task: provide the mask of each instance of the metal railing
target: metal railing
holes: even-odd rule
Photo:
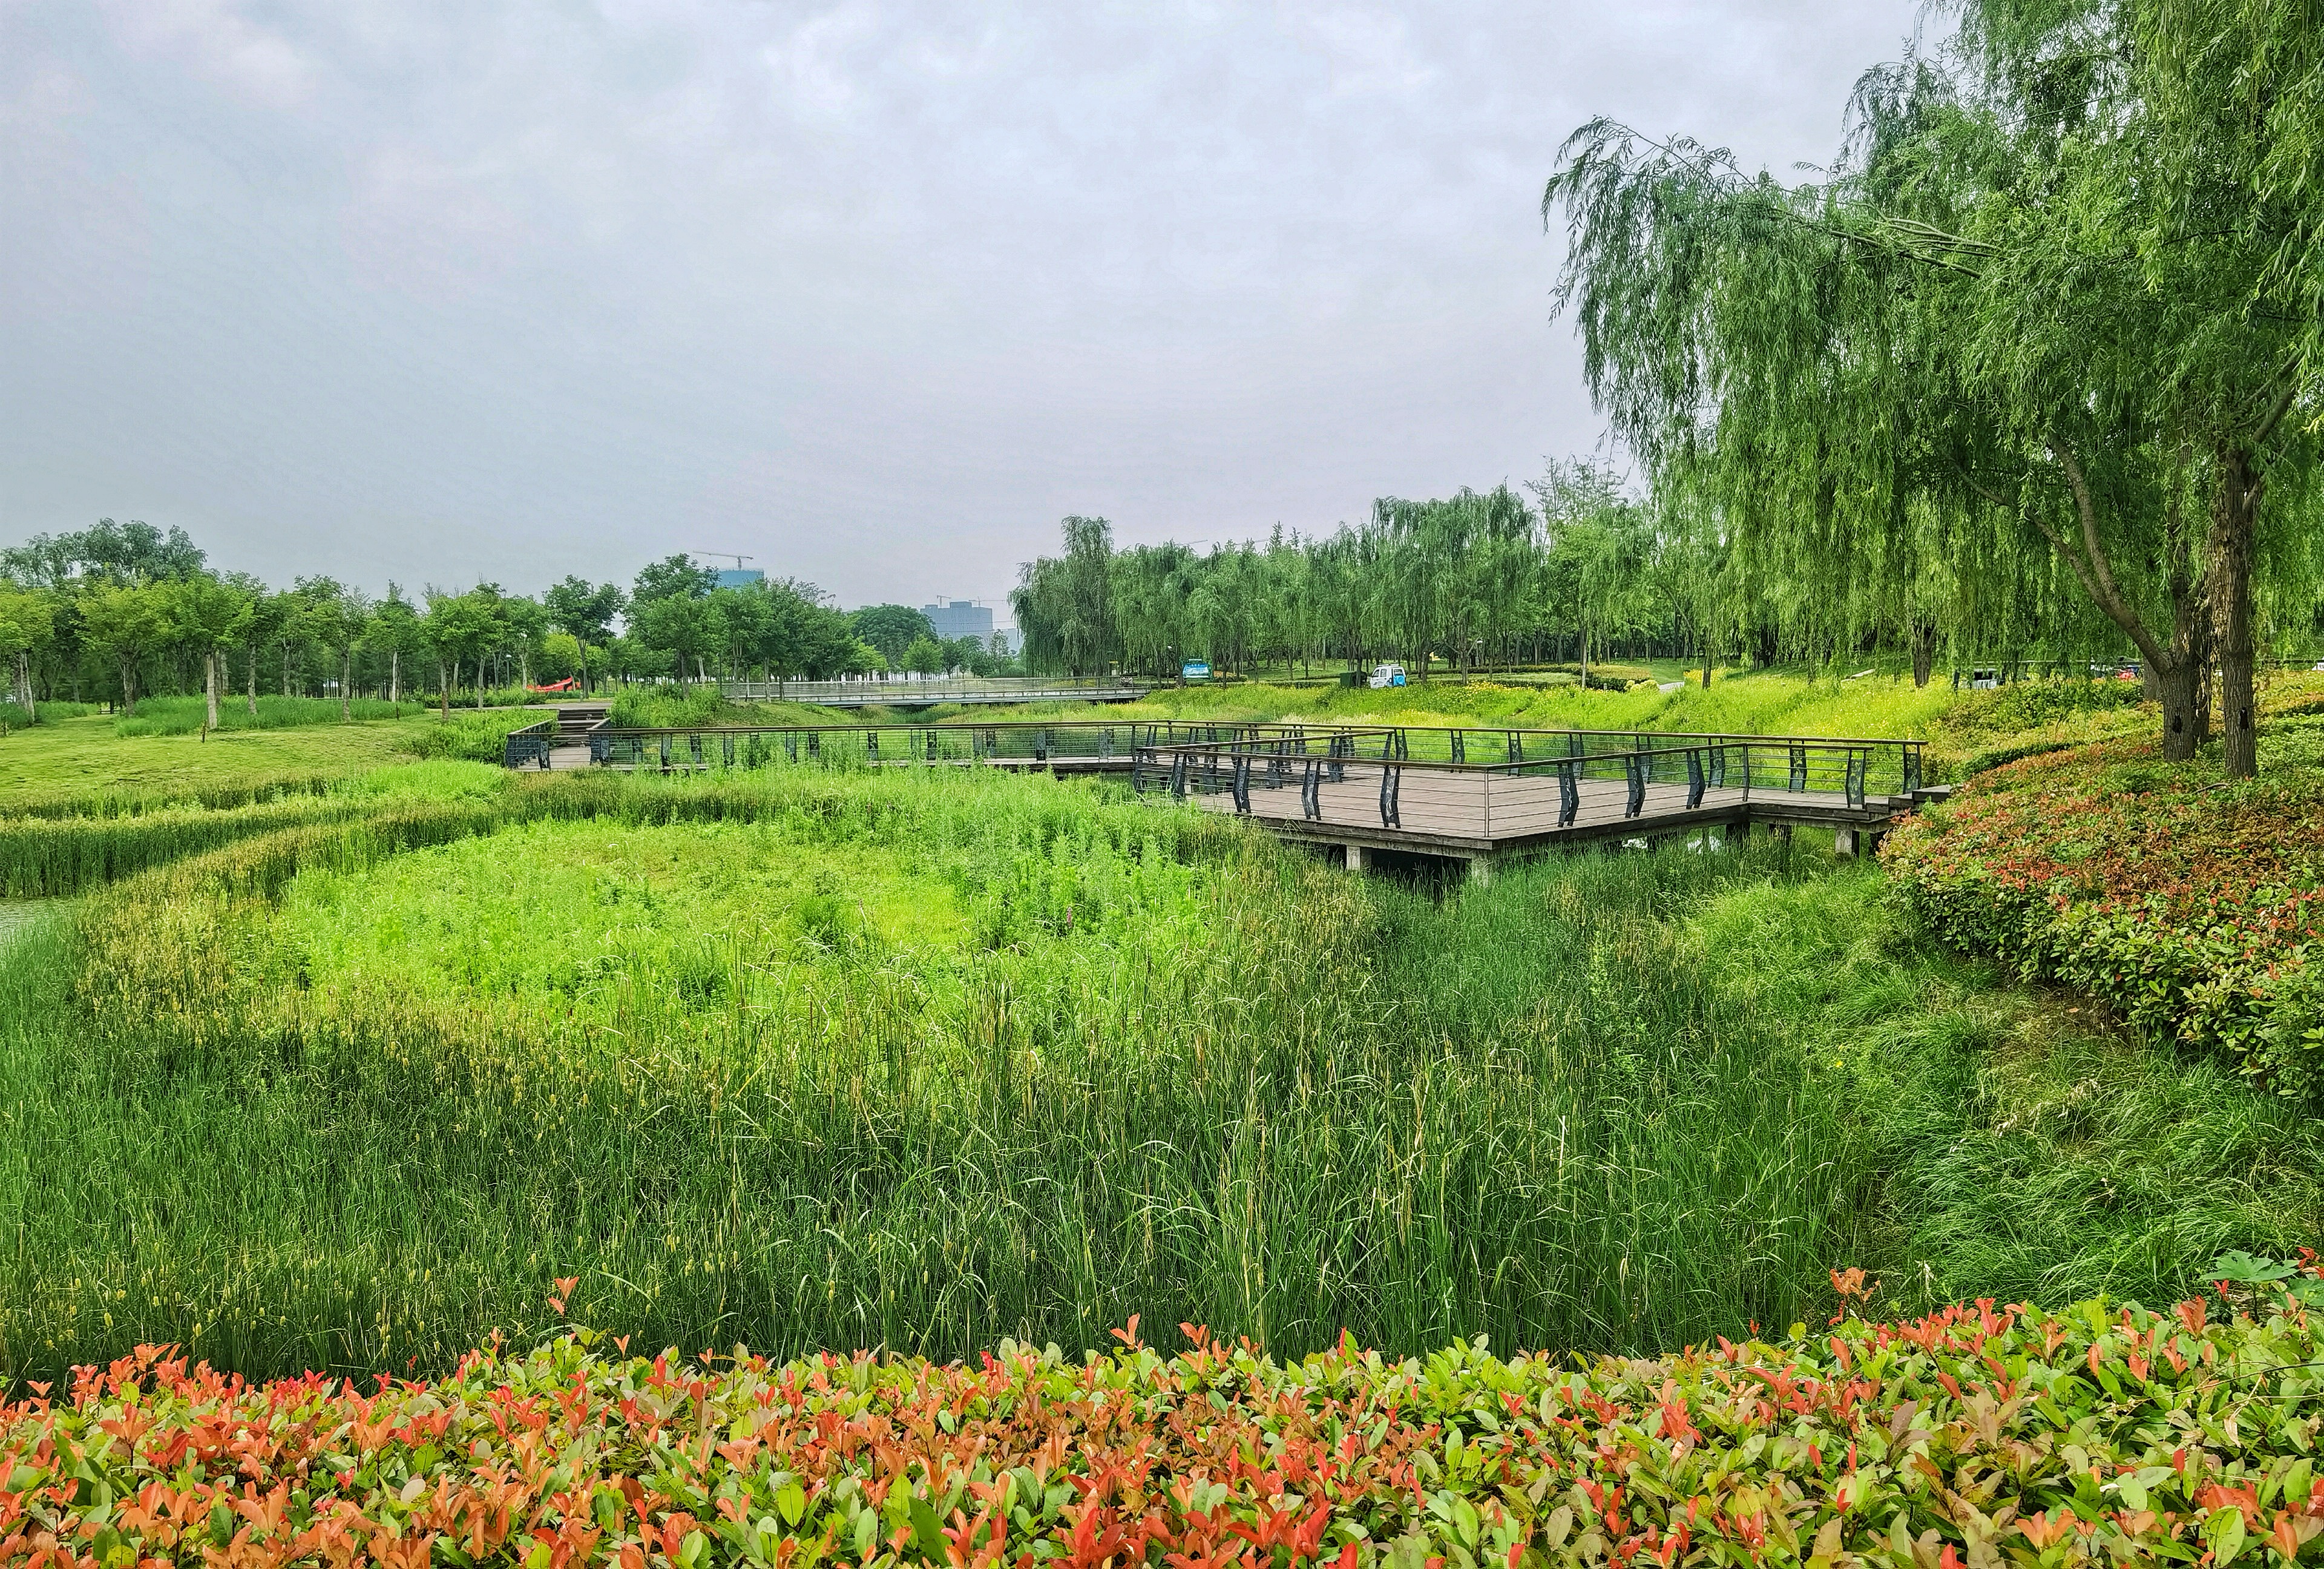
[[[797,726],[715,726],[650,729],[595,728],[586,737],[590,763],[659,769],[756,768],[787,762],[833,766],[911,763],[1070,764],[1078,762],[1128,768],[1131,755],[1140,746],[1195,743],[1225,743],[1253,741],[1283,730],[1280,726],[1148,722],[1063,721],[970,724]]]
[[[1115,678],[945,678],[816,681],[801,680],[721,682],[720,692],[733,701],[789,701],[840,706],[882,705],[918,706],[943,703],[1016,703],[1047,700],[1128,701],[1150,692],[1152,684]]]
[[[532,764],[545,770],[550,767],[551,752],[558,728],[558,720],[551,718],[510,732],[505,738],[503,762],[505,766],[512,769]]]
[[[1161,753],[1191,751],[1214,757],[1231,771],[1234,757],[1247,753],[1269,780],[1277,780],[1290,760],[1317,759],[1328,764],[1382,763],[1519,780],[1558,776],[1580,781],[1625,778],[1635,759],[1646,784],[1688,783],[1699,770],[1708,789],[1837,795],[1860,806],[1868,796],[1913,795],[1924,785],[1923,743],[1916,740],[1740,735],[1718,734],[1125,720],[844,725],[709,726],[619,730],[600,725],[585,733],[591,764],[671,770],[801,763],[879,765],[914,762],[1074,765],[1130,771],[1141,789],[1155,785]],[[557,723],[545,721],[510,734],[509,766],[548,765]]]
[[[1595,813],[1618,803],[1619,822],[1759,801],[1819,809],[1865,810],[1877,795],[1885,808],[1892,792],[1873,789],[1875,772],[1893,770],[1906,796],[1919,788],[1921,743],[1786,737],[1652,738],[1653,744],[1615,745],[1610,733],[1565,732],[1563,750],[1545,755],[1522,756],[1522,732],[1497,732],[1504,755],[1489,761],[1466,755],[1476,732],[1450,732],[1452,757],[1415,757],[1408,727],[1347,727],[1236,740],[1167,742],[1139,747],[1131,759],[1133,789],[1178,798],[1225,795],[1238,814],[1288,817],[1287,809],[1254,813],[1253,793],[1297,789],[1303,821],[1492,837],[1573,828],[1589,804]],[[1407,806],[1419,807],[1416,822],[1406,822]]]

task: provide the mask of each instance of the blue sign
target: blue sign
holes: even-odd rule
[[[1188,661],[1182,665],[1182,678],[1190,679],[1208,678],[1212,673],[1211,665],[1205,661]]]

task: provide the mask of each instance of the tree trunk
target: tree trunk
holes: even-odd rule
[[[120,660],[120,669],[123,695],[123,714],[134,716],[135,701],[135,669],[134,660]]]
[[[205,677],[207,728],[213,731],[219,727],[218,675],[219,655],[217,650],[207,651],[205,657]]]
[[[340,680],[343,723],[351,719],[351,708],[349,682],[351,675],[351,650],[342,649],[340,669]]]
[[[254,722],[257,716],[256,701],[256,666],[259,651],[257,643],[253,643],[247,648],[246,679],[246,709],[248,716]]]
[[[1932,673],[1937,629],[1933,623],[1915,623],[1912,629],[1912,663],[1914,681],[1916,689],[1926,688]]]
[[[25,709],[28,723],[38,723],[32,681],[29,671],[29,652],[20,651],[17,656],[16,680],[22,697],[22,706]]]
[[[2197,703],[2198,689],[2202,684],[2200,669],[2191,660],[2174,660],[2168,662],[2153,661],[2154,688],[2162,703],[2163,714],[2163,753],[2166,761],[2187,761],[2196,754],[2198,729]]]
[[[2249,451],[2231,449],[2221,454],[2219,476],[2208,548],[2213,641],[2220,673],[2223,772],[2227,779],[2248,779],[2256,775],[2255,658],[2251,581],[2254,539],[2262,483]]]
[[[400,703],[400,649],[391,648],[391,667],[389,688],[389,701],[392,704]]]
[[[442,720],[448,722],[451,681],[447,678],[445,663],[441,659],[438,660],[439,696]]]

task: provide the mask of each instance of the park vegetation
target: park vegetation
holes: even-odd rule
[[[327,700],[343,720],[399,716],[405,703],[431,693],[447,717],[456,692],[475,706],[524,700],[539,685],[570,680],[584,688],[608,679],[687,688],[715,678],[822,678],[898,669],[1001,673],[1012,667],[1003,655],[970,639],[938,641],[924,614],[890,604],[843,614],[810,583],[763,580],[732,587],[681,554],[648,566],[629,590],[569,577],[534,599],[486,584],[458,593],[429,587],[416,603],[392,583],[380,599],[325,577],[301,577],[276,591],[245,573],[216,573],[184,531],[112,521],[0,550],[0,654],[8,674],[0,725],[36,723],[42,709],[62,701],[72,713],[96,699],[118,705],[125,734],[306,724]]]
[[[1324,1569],[1544,1569],[1550,1564],[1805,1563],[1911,1569],[1961,1564],[2293,1563],[2324,1528],[2324,1499],[2303,1415],[2319,1352],[2313,1271],[2264,1269],[2165,1310],[2095,1301],[2059,1311],[1986,1302],[1894,1324],[1853,1315],[1651,1358],[1584,1361],[1462,1343],[1423,1359],[1384,1357],[1349,1343],[1286,1361],[1190,1324],[1154,1331],[1133,1318],[1083,1359],[1005,1342],[974,1365],[862,1353],[774,1361],[747,1347],[655,1352],[584,1326],[520,1354],[481,1348],[438,1380],[245,1382],[152,1346],[0,1407],[0,1562],[217,1562],[254,1566],[443,1562],[674,1569],[844,1563],[870,1569],[1096,1569],[1126,1563]],[[582,1315],[570,1277],[550,1288],[557,1312]]]
[[[1542,208],[1572,239],[1559,294],[1633,474],[1563,462],[1530,485],[1379,503],[1356,525],[1207,549],[1117,543],[1105,520],[1074,516],[1013,598],[1031,668],[1165,675],[1194,657],[1262,680],[1157,690],[1111,716],[1921,735],[1950,793],[1859,859],[1788,835],[1601,846],[1463,883],[1347,875],[1233,817],[1115,785],[752,743],[664,774],[498,767],[540,686],[614,683],[621,725],[819,721],[792,704],[741,709],[720,681],[1013,668],[893,604],[844,614],[801,582],[731,586],[683,555],[617,583],[387,593],[217,572],[184,532],[108,521],[0,554],[0,1569],[411,1565],[776,1569],[1545,1569],[1557,1564],[2313,1563],[2324,1177],[2324,677],[2281,669],[2324,632],[2315,468],[2324,331],[2324,32],[2309,5],[1962,0],[1949,34],[1862,79],[1839,158],[1804,181],[1746,172],[1710,145],[1593,121],[1566,143]],[[1937,670],[2045,661],[2066,676],[1960,691]],[[1416,682],[1384,692],[1297,678],[1391,658]]]

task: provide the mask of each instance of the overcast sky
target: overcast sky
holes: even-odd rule
[[[187,526],[222,567],[459,587],[486,577],[528,592],[570,571],[622,580],[671,549],[738,551],[855,603],[949,595],[999,601],[1066,512],[1105,514],[1124,541],[1328,530],[1383,494],[1425,496],[1524,478],[1600,440],[1568,324],[1549,319],[1560,243],[1542,232],[1537,200],[1561,140],[1594,113],[1729,144],[1750,165],[1828,159],[1855,76],[1897,53],[1915,9],[1896,0],[1667,0],[1536,5],[724,0],[0,0],[0,544],[110,516]]]

